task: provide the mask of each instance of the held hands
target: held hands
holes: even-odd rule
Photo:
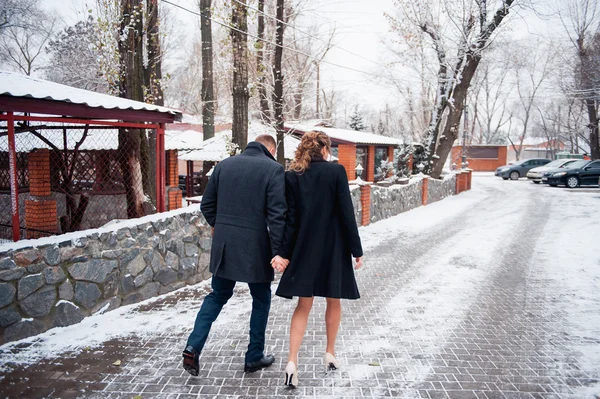
[[[285,271],[285,270],[289,264],[289,260],[285,259],[278,255],[271,260],[271,265],[275,271],[281,272]]]
[[[363,257],[357,257],[359,258],[355,258],[355,264],[354,268],[355,270],[359,270],[363,265]]]

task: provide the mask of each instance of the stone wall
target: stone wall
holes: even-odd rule
[[[395,185],[388,187],[382,187],[375,185],[371,186],[371,223],[391,217],[403,212],[413,209],[422,205],[422,180],[413,180],[407,185]]]
[[[362,221],[362,210],[361,197],[360,186],[351,185],[350,187],[350,191],[354,208],[354,212],[356,220],[357,225],[361,227]]]
[[[428,203],[432,203],[441,200],[450,196],[455,195],[456,189],[456,175],[452,174],[451,175],[445,176],[443,180],[442,179],[438,180],[438,179],[429,178],[428,186]]]
[[[72,325],[87,316],[137,302],[178,289],[188,284],[194,284],[210,277],[208,269],[211,240],[211,230],[198,211],[185,213],[176,211],[140,219],[138,224],[122,227],[117,224],[112,230],[105,228],[81,234],[73,239],[64,238],[64,242],[42,245],[52,239],[45,239],[26,241],[33,246],[0,252],[0,344],[38,334],[53,327]],[[60,236],[51,238],[56,241]]]

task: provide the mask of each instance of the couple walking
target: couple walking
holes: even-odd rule
[[[243,153],[220,162],[215,168],[202,199],[201,210],[208,222],[214,229],[210,264],[212,291],[204,300],[183,354],[183,366],[191,375],[198,375],[200,354],[208,336],[211,326],[228,300],[232,297],[236,282],[248,283],[252,299],[249,345],[245,357],[245,372],[253,372],[269,366],[274,362],[274,355],[264,354],[266,329],[271,301],[271,283],[274,278],[274,271],[283,272],[276,295],[289,299],[299,297],[291,322],[288,363],[285,369],[285,384],[294,387],[298,386],[298,354],[307,324],[314,297],[325,297],[327,301],[325,317],[327,340],[324,356],[326,371],[340,367],[335,357],[335,343],[341,317],[340,299],[359,299],[359,294],[354,275],[352,257],[356,259],[355,270],[362,266],[362,249],[354,214],[346,173],[344,166],[327,162],[330,155],[331,141],[323,132],[309,132],[304,135],[287,172],[275,160],[276,142],[270,135],[262,135],[248,145]]]

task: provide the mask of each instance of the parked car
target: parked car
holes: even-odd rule
[[[579,160],[568,165],[564,168],[547,171],[542,178],[542,182],[554,187],[561,185],[564,185],[569,188],[573,188],[586,185],[598,185],[600,177],[600,160],[593,161]]]
[[[522,160],[510,165],[503,166],[496,169],[495,175],[501,177],[505,180],[511,179],[512,180],[517,180],[521,177],[525,177],[530,170],[536,167],[543,166],[549,163],[551,161],[547,159],[528,159],[526,160]]]
[[[542,180],[543,174],[548,171],[555,169],[563,168],[572,163],[578,160],[576,159],[558,159],[550,162],[545,165],[540,167],[536,167],[530,170],[527,174],[528,179],[533,181],[533,183],[539,184]]]

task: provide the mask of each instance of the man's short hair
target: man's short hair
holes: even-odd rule
[[[255,140],[255,141],[260,143],[264,145],[267,149],[272,148],[276,148],[276,142],[274,138],[270,135],[266,134],[263,134],[258,136]]]

